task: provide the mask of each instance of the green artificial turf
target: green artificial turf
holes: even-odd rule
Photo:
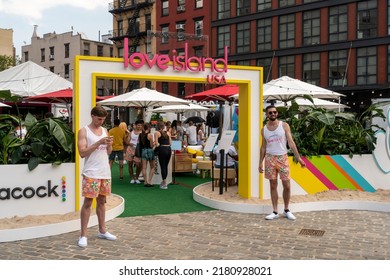
[[[119,172],[118,165],[114,164],[112,171],[112,192],[119,195],[125,199],[125,210],[119,217],[141,216],[146,215],[167,214],[200,211],[214,210],[213,209],[198,203],[193,200],[193,188],[198,185],[205,182],[210,181],[210,179],[203,179],[198,175],[190,173],[176,173],[175,180],[175,184],[170,184],[167,190],[163,190],[159,188],[159,185],[149,188],[144,187],[143,181],[141,184],[130,184],[130,179],[127,170],[127,165],[124,169],[124,180],[119,180]]]

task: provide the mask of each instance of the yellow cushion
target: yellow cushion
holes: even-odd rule
[[[195,150],[191,148],[187,147],[187,152],[193,155],[196,154],[196,150]]]
[[[198,161],[198,159],[194,158],[192,158],[192,163],[197,163]]]
[[[196,150],[196,156],[203,156],[204,154],[204,152],[200,150]]]

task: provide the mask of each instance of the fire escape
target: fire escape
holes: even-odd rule
[[[142,39],[146,40],[147,32],[151,27],[146,24],[141,27],[137,21],[139,17],[141,10],[146,10],[151,8],[156,0],[118,0],[114,2],[109,4],[109,12],[114,15],[115,18],[126,18],[128,23],[126,32],[121,28],[116,29],[112,30],[111,35],[112,35],[109,39],[117,45],[122,45],[123,47],[124,38],[129,38],[129,54],[136,52],[137,48],[139,45]],[[137,81],[131,81],[128,85],[125,92],[131,91],[136,85]]]

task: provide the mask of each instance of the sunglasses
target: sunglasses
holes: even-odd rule
[[[276,111],[269,111],[268,114],[271,115],[279,113]]]

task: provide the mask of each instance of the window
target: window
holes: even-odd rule
[[[124,85],[123,86],[124,82],[123,80],[118,80],[118,87],[117,94],[119,95],[124,93],[123,89]]]
[[[135,36],[139,33],[139,27],[140,21],[139,17],[135,18],[131,17],[132,18],[128,18],[127,29],[126,35]]]
[[[167,0],[163,0],[162,3],[162,16],[168,16],[169,14],[169,1]]]
[[[388,33],[390,36],[390,0],[388,0]]]
[[[195,8],[202,8],[203,6],[203,0],[196,0],[195,3]]]
[[[198,83],[196,83],[194,89],[195,93],[197,93],[205,91],[204,84]]]
[[[230,47],[230,26],[221,26],[223,27],[218,27],[218,35],[217,55],[219,56],[224,54],[224,47],[226,46]]]
[[[293,56],[286,56],[284,57],[280,57],[279,60],[279,75],[280,77],[283,76],[295,77],[295,57]]]
[[[90,44],[88,43],[84,43],[83,46],[83,55],[87,55],[86,56],[90,55]]]
[[[250,0],[236,0],[237,2],[237,16],[247,15],[250,14],[250,9],[251,5]]]
[[[272,0],[257,0],[257,11],[261,11],[268,10],[272,8]]]
[[[123,22],[124,21],[120,20],[117,22],[118,28],[118,36],[122,36],[124,35],[123,28]]]
[[[237,24],[237,53],[246,53],[250,52],[250,22],[245,22],[247,23],[241,23]]]
[[[192,49],[194,49],[194,53],[195,57],[201,57],[205,56],[203,54],[203,46],[197,46]]]
[[[178,83],[178,96],[181,97],[185,96],[185,83]]]
[[[64,64],[64,78],[68,79],[69,78],[70,68],[70,64]]]
[[[357,48],[357,84],[359,85],[376,84],[377,69],[376,64],[377,66],[377,51],[376,47],[369,47],[365,48]]]
[[[390,45],[388,45],[388,49],[387,60],[388,61],[387,68],[388,78],[388,82],[390,82]]]
[[[145,14],[146,29],[145,31],[148,31],[152,29],[151,16],[151,14],[147,14],[146,16]]]
[[[45,60],[45,48],[41,48],[40,50],[41,56],[41,62],[44,62]]]
[[[27,50],[25,53],[24,51],[24,58],[25,60],[24,59],[25,62],[29,61],[29,54]]]
[[[71,44],[68,43],[64,44],[64,49],[65,51],[64,56],[65,58],[69,58],[70,54],[70,45]]]
[[[200,20],[195,20],[195,35],[199,37],[203,35],[203,21],[202,19]]]
[[[97,56],[102,57],[103,55],[103,46],[99,45],[97,47]]]
[[[55,69],[55,67],[54,66],[50,66],[49,69],[50,72],[54,73]]]
[[[271,66],[272,62],[272,58],[264,58],[262,59],[258,59],[257,62],[257,66],[259,66],[263,67],[263,81],[264,83],[268,82],[270,77],[271,77],[271,73],[270,72],[272,68]]]
[[[294,40],[295,42],[295,14],[290,14],[292,15],[288,15],[280,16],[279,21],[279,47],[281,48],[285,48],[294,47],[295,45]]]
[[[357,28],[357,37],[358,39],[375,37],[377,33],[377,0],[370,0],[368,1],[364,1],[358,2]]]
[[[271,47],[272,33],[272,25],[271,18],[265,18],[267,19],[262,19],[257,21],[257,51],[260,51],[271,50],[272,46]]]
[[[183,22],[178,22],[176,23],[177,37],[177,41],[181,41],[185,40],[185,23]],[[181,26],[180,27],[180,28],[177,27]]]
[[[118,49],[118,57],[123,58],[124,54],[124,49],[125,48],[121,47],[119,48]]]
[[[238,60],[240,61],[236,61],[236,65],[245,66],[250,66],[251,64],[250,65],[250,60]]]
[[[320,42],[320,11],[318,10],[313,10],[315,11],[310,11],[304,12],[303,17],[303,45],[310,45],[319,44]]]
[[[218,0],[217,13],[218,19],[230,18],[230,11],[231,1],[229,0]]]
[[[320,54],[318,53],[312,53],[310,54],[304,54],[303,57],[303,81],[304,81],[311,84],[318,85],[319,85],[320,79]]]
[[[113,57],[114,53],[114,51],[113,47],[110,47],[110,52],[109,50],[110,54],[110,57]]]
[[[162,34],[161,43],[164,44],[168,43],[169,39],[169,28],[168,26],[164,26],[163,28],[162,26],[161,32],[162,30]]]
[[[337,51],[330,51],[329,54],[329,86],[341,86],[348,85],[346,80],[345,78],[345,74],[347,62],[348,52],[347,50],[341,50]]]
[[[348,16],[347,5],[344,5],[340,6],[330,7],[329,12],[329,41],[332,42],[343,41],[347,40],[348,24],[347,26],[348,20]]]
[[[49,59],[50,61],[54,60],[54,47],[50,47],[49,50]]]
[[[282,7],[286,7],[295,5],[295,0],[279,0],[279,5],[280,9]]]
[[[169,83],[167,82],[162,82],[162,93],[169,94]]]

